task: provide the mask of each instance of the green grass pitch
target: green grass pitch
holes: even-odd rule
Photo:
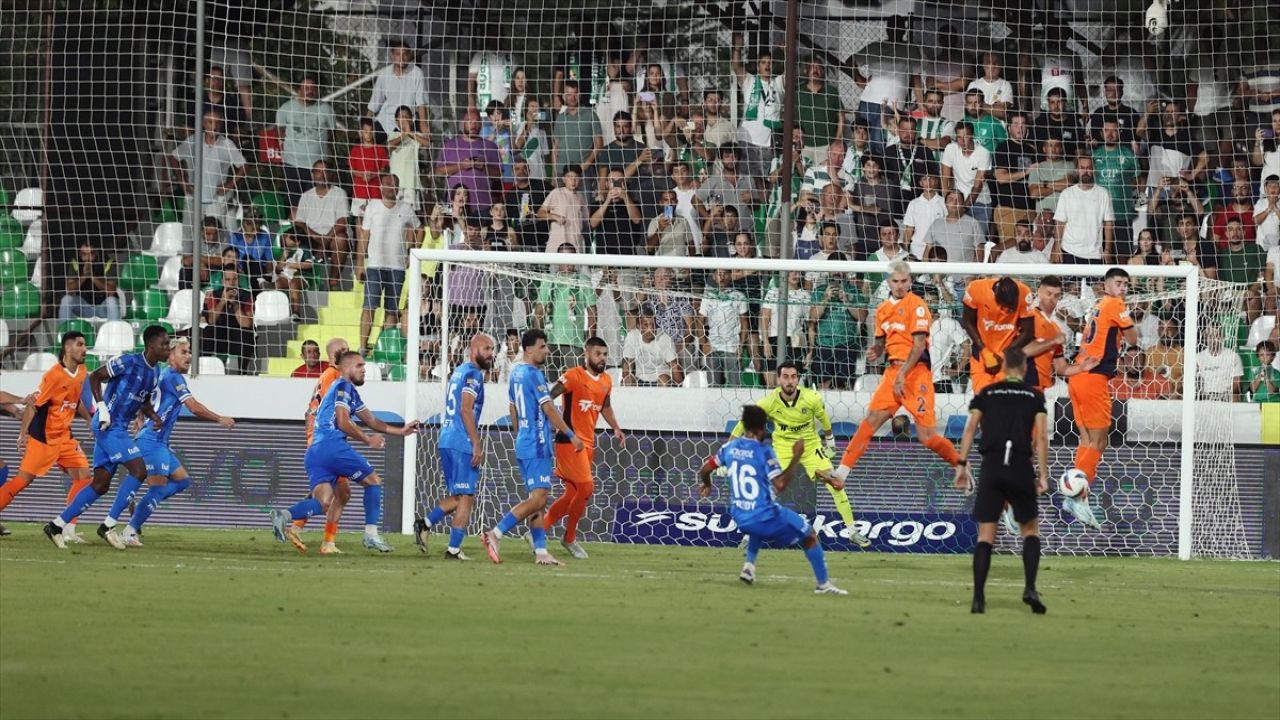
[[[393,555],[369,556],[353,534],[340,537],[341,557],[300,556],[267,532],[225,532],[156,527],[148,530],[145,548],[118,552],[99,542],[59,552],[30,524],[0,541],[0,718],[470,718],[577,718],[999,717],[1280,718],[1280,564],[1047,557],[1039,576],[1049,615],[1035,617],[1020,603],[1021,565],[1017,556],[996,556],[988,592],[988,615],[969,615],[970,557],[829,553],[832,578],[852,595],[814,597],[808,565],[799,551],[763,551],[754,588],[738,582],[739,551],[720,549],[587,545],[593,557],[558,568],[535,567],[523,540],[507,540],[504,565],[491,566],[474,537],[466,543],[473,560],[465,565],[419,555],[404,537]]]

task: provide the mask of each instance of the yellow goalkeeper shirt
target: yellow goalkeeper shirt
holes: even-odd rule
[[[829,434],[832,427],[825,409],[825,405],[819,393],[812,389],[801,387],[794,401],[788,402],[782,397],[780,388],[775,389],[755,403],[765,411],[774,425],[773,440],[775,448],[787,446],[799,439],[804,439],[810,448],[816,448],[819,436],[814,424],[817,420],[825,434]],[[734,438],[743,434],[744,428],[740,420],[731,433]]]

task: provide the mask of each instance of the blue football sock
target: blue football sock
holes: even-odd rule
[[[182,480],[171,480],[164,485],[161,500],[165,500],[187,489],[191,484],[191,480],[189,477]]]
[[[746,554],[746,562],[754,564],[755,563],[764,540],[759,536],[755,535],[748,535]]]
[[[546,532],[541,523],[536,523],[531,529],[531,534],[532,544],[535,551],[546,551]]]
[[[9,477],[11,470],[10,466],[6,465],[0,468],[0,486],[3,486],[7,481]]]
[[[72,520],[76,519],[80,515],[100,497],[100,494],[94,490],[91,484],[86,486],[77,494],[59,517],[62,522],[59,526],[64,526]]]
[[[437,506],[426,516],[425,520],[428,526],[432,526],[441,522],[447,513],[441,508]]]
[[[324,508],[319,501],[314,498],[309,498],[294,505],[288,510],[292,520],[296,520],[309,518],[315,515],[319,515],[325,512]]]
[[[813,570],[818,584],[821,585],[828,581],[828,573],[823,550],[819,543],[815,543],[813,547],[805,549],[805,555]]]
[[[462,528],[453,528],[450,533],[449,548],[454,549],[460,549],[462,543],[465,537],[466,530]]]
[[[383,487],[380,483],[376,485],[368,485],[364,487],[363,496],[363,504],[365,520],[365,524],[376,526],[380,525],[382,510]]]
[[[142,480],[131,475],[126,475],[119,486],[115,499],[107,515],[107,519],[114,523],[124,511],[129,502],[142,484]]]
[[[503,517],[497,525],[496,528],[501,534],[505,534],[518,524],[518,520],[510,510]]]
[[[129,525],[136,531],[141,530],[143,525],[157,508],[163,499],[163,495],[166,486],[158,485],[152,485],[139,503]]]

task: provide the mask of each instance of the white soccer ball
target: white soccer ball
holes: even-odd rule
[[[1079,495],[1084,491],[1088,484],[1088,479],[1086,473],[1077,468],[1070,468],[1061,475],[1058,482],[1058,488],[1061,495],[1068,497],[1075,497]]]

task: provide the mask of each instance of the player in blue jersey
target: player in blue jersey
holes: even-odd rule
[[[167,360],[170,352],[168,332],[161,326],[151,324],[143,332],[144,352],[126,354],[112,359],[88,376],[96,406],[93,427],[95,444],[92,462],[94,468],[92,482],[75,496],[60,515],[44,527],[44,534],[59,548],[65,548],[64,528],[110,489],[111,482],[117,468],[123,464],[129,474],[140,481],[146,478],[146,467],[141,453],[129,431],[130,425],[140,413],[159,427],[163,424],[151,406],[151,397],[157,387],[159,376],[158,364]],[[116,533],[109,533],[110,528],[104,524],[98,527],[98,535],[120,551],[126,548]]]
[[[816,594],[848,595],[845,591],[833,585],[829,580],[823,550],[806,518],[776,502],[774,492],[783,492],[794,476],[799,460],[804,454],[804,439],[795,440],[790,462],[785,470],[781,468],[774,450],[764,442],[768,415],[760,406],[748,405],[743,408],[742,422],[744,435],[727,443],[703,465],[698,474],[702,484],[699,489],[700,497],[708,497],[712,491],[711,476],[719,468],[723,468],[729,480],[731,493],[731,514],[739,530],[748,535],[746,561],[739,577],[744,583],[753,584],[755,580],[755,562],[763,542],[769,540],[785,545],[801,544],[812,567],[817,581]]]
[[[361,482],[368,477],[365,493],[374,493],[377,507],[381,508],[382,486],[372,465],[352,447],[349,438],[379,450],[386,446],[383,433],[405,436],[417,431],[420,422],[413,420],[400,427],[390,426],[376,417],[360,398],[357,390],[365,381],[365,360],[359,352],[346,352],[337,357],[340,376],[327,390],[315,415],[313,440],[306,453],[304,463],[312,491],[310,497],[286,510],[271,510],[273,530],[277,537],[287,539],[302,553],[307,549],[298,536],[291,521],[326,513],[335,499],[335,490],[339,477],[345,477],[354,482]],[[376,521],[371,527],[366,524],[364,546],[386,552],[393,550],[378,534]],[[340,554],[335,544],[336,524],[327,524],[320,554]],[[365,434],[353,420],[353,415],[374,432]]]
[[[160,373],[158,399],[153,407],[162,422],[159,429],[153,424],[144,425],[135,436],[135,442],[141,451],[147,474],[146,481],[148,488],[132,515],[129,523],[120,539],[126,547],[138,547],[142,545],[139,535],[143,525],[162,501],[186,489],[191,481],[180,460],[169,448],[170,435],[184,406],[196,416],[230,429],[235,425],[234,419],[217,414],[195,399],[190,391],[185,374],[190,368],[192,357],[188,338],[171,338],[170,343],[169,367]],[[123,479],[114,502],[103,523],[108,527],[107,536],[115,535],[118,519],[141,486],[141,482],[130,474]]]
[[[576,452],[583,452],[584,445],[554,407],[547,381],[541,369],[549,353],[546,334],[542,330],[530,329],[521,337],[522,361],[511,370],[508,389],[511,416],[516,436],[516,456],[528,495],[525,500],[512,507],[495,527],[482,534],[481,539],[493,563],[501,563],[499,546],[502,536],[522,521],[527,520],[535,553],[535,563],[541,565],[561,565],[546,549],[546,534],[541,517],[551,489],[552,460],[553,456],[552,430],[568,438]]]
[[[492,368],[496,342],[488,333],[479,333],[472,338],[469,350],[469,361],[458,366],[451,375],[445,398],[445,410],[439,437],[439,456],[445,482],[446,497],[424,518],[416,518],[414,524],[417,546],[421,552],[426,553],[430,527],[442,521],[446,515],[452,514],[452,527],[445,559],[468,560],[460,548],[474,504],[483,456],[483,448],[478,429],[484,401],[484,375]]]

